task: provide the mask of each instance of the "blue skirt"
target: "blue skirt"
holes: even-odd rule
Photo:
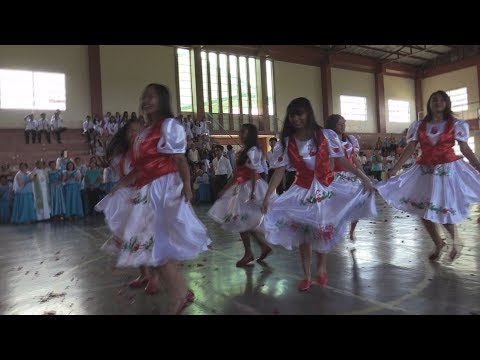
[[[10,212],[10,201],[8,200],[0,200],[0,224],[6,224],[10,222],[11,215]]]
[[[65,214],[66,217],[76,216],[79,217],[83,217],[84,215],[80,190],[81,190],[79,183],[71,183],[69,184],[65,184],[64,188],[66,209]]]
[[[11,220],[12,224],[20,224],[30,222],[35,222],[37,219],[36,211],[35,209],[33,193],[16,193],[14,199],[13,210]]]
[[[57,216],[61,216],[65,215],[66,209],[64,197],[63,189],[61,185],[52,185],[54,184],[50,185],[51,208],[51,215],[52,217]]]

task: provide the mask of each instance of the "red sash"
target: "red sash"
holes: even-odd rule
[[[315,168],[314,170],[310,170],[299,153],[297,144],[293,135],[289,137],[288,151],[288,155],[293,166],[297,171],[294,183],[299,186],[308,189],[310,187],[315,176],[320,183],[325,186],[329,186],[334,179],[334,174],[330,168],[328,143],[320,129],[317,133],[317,139],[318,147],[316,155]]]
[[[162,176],[172,173],[177,172],[177,166],[174,157],[171,155],[159,153],[157,149],[157,145],[162,136],[162,125],[165,119],[162,119],[155,124],[149,131],[145,138],[139,145],[138,154],[137,153],[138,158],[134,160],[133,167],[139,172],[134,186],[141,187]]]
[[[235,171],[234,178],[235,183],[240,184],[244,183],[251,179],[251,171],[253,170],[244,165],[238,165],[238,163]],[[257,172],[256,174],[256,180],[260,179],[261,178],[259,174]]]
[[[455,145],[454,128],[454,122],[453,118],[450,118],[445,125],[445,130],[440,135],[438,142],[434,146],[428,137],[426,129],[427,123],[424,119],[419,127],[417,133],[418,138],[421,147],[422,153],[417,162],[419,165],[435,165],[453,162],[461,158],[454,153],[453,146]]]

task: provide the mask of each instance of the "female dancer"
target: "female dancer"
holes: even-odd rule
[[[243,124],[240,133],[240,139],[244,148],[237,155],[235,172],[219,195],[218,199],[209,211],[210,218],[221,224],[223,229],[240,233],[245,251],[243,258],[236,263],[237,267],[245,266],[252,262],[254,258],[251,248],[250,237],[253,237],[261,249],[261,255],[257,260],[264,260],[272,250],[266,243],[259,226],[263,219],[260,209],[260,205],[264,198],[268,185],[259,175],[264,172],[262,161],[262,153],[258,146],[258,130],[253,124]]]
[[[427,114],[423,120],[412,123],[408,130],[407,139],[408,144],[400,158],[389,173],[389,180],[378,183],[376,187],[387,203],[398,209],[420,216],[425,227],[436,247],[429,257],[430,261],[438,259],[445,243],[441,238],[434,224],[442,224],[451,236],[453,243],[449,256],[452,261],[458,253],[455,243],[455,224],[460,223],[468,214],[470,204],[480,202],[480,180],[479,176],[480,164],[467,143],[469,136],[469,127],[466,122],[455,118],[451,108],[451,100],[445,92],[439,90],[432,94],[427,103]],[[406,161],[413,154],[418,143],[420,144],[421,154],[416,164],[397,177],[395,175]],[[455,154],[453,148],[456,140],[459,144],[462,154],[469,160],[468,164]]]
[[[338,136],[331,130],[321,128],[315,121],[312,106],[307,98],[296,98],[288,105],[280,142],[275,146],[273,167],[276,168],[263,202],[262,210],[265,214],[265,225],[268,243],[281,245],[290,250],[294,246],[300,246],[301,255],[305,277],[298,285],[298,289],[302,291],[307,290],[311,285],[311,253],[312,249],[317,253],[318,261],[316,280],[321,286],[326,286],[328,279],[326,264],[327,254],[344,235],[347,223],[357,207],[362,206],[363,195],[361,187],[354,193],[343,193],[332,184],[334,176],[331,166],[334,158],[339,164],[360,178],[366,190],[371,191],[372,187],[370,180],[346,159]],[[284,193],[269,205],[270,196],[282,180],[285,170],[289,166],[293,166],[297,171],[294,184]]]
[[[210,240],[207,235],[206,229],[196,216],[190,203],[192,196],[190,181],[190,174],[186,157],[186,135],[182,125],[173,118],[170,102],[170,95],[168,90],[165,86],[158,84],[150,84],[144,90],[141,100],[141,108],[145,115],[148,126],[137,136],[134,146],[134,170],[118,182],[118,188],[135,184],[138,188],[151,183],[148,199],[152,202],[154,217],[154,237],[153,258],[159,265],[153,273],[152,278],[163,277],[171,298],[173,313],[178,314],[195,300],[193,292],[187,288],[183,276],[177,271],[177,261],[194,258],[200,253],[207,250]]]
[[[152,257],[153,239],[153,210],[148,197],[150,183],[139,189],[132,187],[125,187],[109,194],[96,205],[95,209],[104,213],[106,221],[113,235],[101,248],[105,251],[118,257],[116,267],[138,267],[140,271],[139,277],[129,283],[132,288],[139,288],[146,285],[145,290],[146,294],[154,294],[158,289],[159,284],[155,280],[149,281],[151,277],[148,267],[157,265]],[[142,128],[138,121],[128,121],[125,126],[120,129],[111,140],[107,148],[106,156],[110,167],[123,178],[132,170],[131,163],[133,156],[133,142],[137,134]]]
[[[360,148],[358,141],[354,136],[345,134],[345,125],[346,121],[341,115],[333,114],[328,117],[326,121],[326,128],[335,131],[341,141],[345,156],[351,164],[363,173],[362,166],[357,158]],[[350,193],[353,197],[358,192],[358,188],[362,187],[362,183],[358,177],[350,172],[337,162],[335,162],[334,170],[335,176],[334,182],[337,189],[343,193]],[[374,193],[362,194],[365,205],[356,209],[357,211],[352,215],[352,219],[350,227],[349,238],[351,245],[354,245],[355,240],[354,233],[359,218],[370,218],[378,216],[377,215]],[[354,250],[353,246],[349,249]]]

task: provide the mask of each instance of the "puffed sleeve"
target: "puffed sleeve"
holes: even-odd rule
[[[329,151],[329,157],[332,158],[339,157],[343,157],[344,153],[342,145],[338,135],[332,130],[328,129],[322,129],[323,134],[326,139],[328,143]]]
[[[167,118],[169,119],[165,119],[162,125],[162,136],[159,141],[157,145],[157,149],[159,153],[170,154],[184,154],[186,151],[186,134],[184,129],[182,125],[172,118]]]
[[[285,149],[283,149],[281,142],[277,142],[274,148],[272,158],[273,164],[271,164],[272,169],[273,168],[277,168],[290,165],[290,161],[288,155],[288,138],[284,140],[286,141]]]
[[[358,140],[355,136],[351,135],[349,135],[349,139],[354,149],[355,154],[358,154],[360,150],[360,146]]]
[[[257,147],[253,146],[247,153],[248,158],[245,164],[249,169],[255,170],[262,167],[262,154]]]
[[[456,119],[454,125],[455,135],[455,139],[460,142],[468,142],[469,134],[469,125],[466,121]]]
[[[409,127],[407,131],[407,138],[406,136],[407,143],[409,143],[413,141],[418,141],[418,137],[417,135],[418,129],[421,123],[421,121],[414,121]]]

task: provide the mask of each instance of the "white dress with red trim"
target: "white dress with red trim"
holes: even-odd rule
[[[468,215],[470,203],[480,203],[480,173],[454,153],[453,147],[456,141],[467,142],[469,137],[469,126],[464,120],[450,119],[437,124],[424,121],[417,121],[411,124],[407,133],[407,142],[419,141],[422,154],[414,165],[402,174],[380,182],[375,187],[388,204],[398,209],[421,217],[436,223],[445,224],[458,224]]]
[[[153,226],[154,220],[153,209],[149,200],[150,184],[138,188],[133,186],[119,189],[113,194],[109,194],[96,205],[95,209],[104,213],[106,222],[114,237],[106,241],[101,250],[117,257],[116,267],[125,267],[156,266],[157,264],[152,257],[153,241]],[[131,163],[133,155],[130,151],[127,155],[121,156],[113,160],[112,165],[117,167],[122,177],[128,174],[132,169]]]
[[[313,140],[301,141],[292,137],[285,139],[286,143],[285,150],[280,142],[274,147],[274,168],[292,166],[298,171],[293,185],[284,193],[270,202],[265,218],[266,239],[269,243],[282,246],[289,250],[303,243],[310,243],[313,250],[322,253],[327,253],[343,238],[351,215],[356,207],[361,205],[363,200],[360,188],[354,195],[350,192],[345,193],[339,190],[333,181],[334,175],[330,168],[330,158],[344,157],[341,143],[336,133],[328,129],[323,129],[317,133],[318,150]]]
[[[135,184],[140,187],[151,184],[147,198],[153,209],[153,258],[156,264],[163,265],[170,261],[185,260],[193,258],[202,252],[208,250],[208,246],[211,242],[208,236],[206,228],[197,217],[190,203],[185,201],[185,197],[182,195],[183,183],[178,171],[174,155],[179,154],[185,154],[186,148],[186,135],[183,126],[171,117],[159,121],[144,130],[137,136],[134,146],[135,159],[133,166],[139,173]]]
[[[263,172],[262,161],[262,152],[256,147],[252,147],[247,153],[247,159],[244,165],[238,164],[238,157],[240,152],[236,154],[237,158],[237,163],[234,174],[235,182],[214,204],[210,209],[208,213],[213,220],[220,224],[224,230],[235,232],[243,232],[251,230],[255,230],[264,231],[263,226],[263,215],[260,210],[260,208],[268,188],[268,184],[258,175]],[[252,190],[251,179],[251,174],[252,170],[256,170],[255,198],[251,200],[250,195]],[[277,195],[272,194],[272,199]]]
[[[361,180],[354,174],[341,167],[339,164],[335,163],[334,171],[335,173],[335,178],[333,184],[336,189],[345,194],[350,194],[352,197],[357,196],[358,203],[351,215],[351,220],[356,220],[366,218],[373,218],[377,216],[377,212],[374,192],[363,192],[363,186]],[[352,135],[348,135],[347,139],[344,141],[340,139],[343,147],[345,156],[350,163],[355,167],[355,163],[353,159],[360,151],[360,146],[358,140]]]

